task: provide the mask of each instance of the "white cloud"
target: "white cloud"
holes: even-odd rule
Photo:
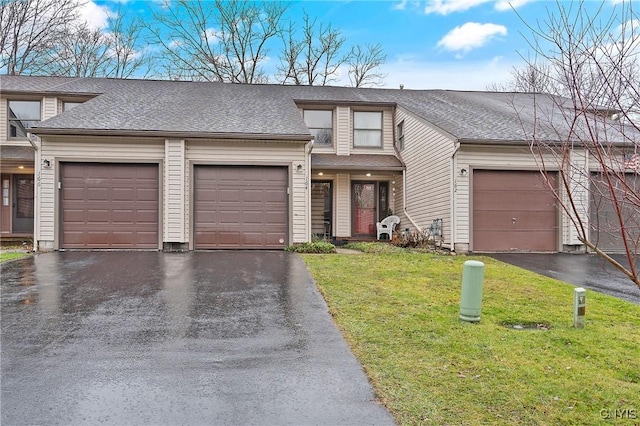
[[[218,35],[219,33],[216,29],[212,28],[208,28],[205,30],[205,34],[203,34],[202,41],[207,40],[210,45],[213,44],[217,44],[220,40]]]
[[[86,21],[88,25],[92,28],[97,28],[102,29],[108,27],[108,20],[110,12],[108,8],[104,6],[99,6],[92,1],[89,1],[80,5],[80,18],[82,21]]]
[[[424,11],[427,14],[435,13],[443,15],[458,12],[463,12],[477,6],[495,1],[494,8],[498,11],[509,11],[513,8],[516,9],[535,0],[428,0],[427,4]],[[403,10],[407,2],[403,0],[401,4]]]
[[[534,0],[498,0],[495,4],[495,9],[499,11],[508,11],[519,8],[528,3],[530,3]]]
[[[436,13],[438,14],[445,15],[456,12],[461,12],[488,2],[492,0],[429,0],[424,10],[426,14]]]
[[[484,91],[491,83],[505,83],[512,80],[511,69],[515,66],[522,66],[522,64],[508,63],[501,57],[496,57],[488,61],[459,62],[432,62],[396,60],[383,65],[381,71],[387,74],[383,87],[392,88],[399,88],[401,83],[405,89],[439,89]]]
[[[393,9],[398,10],[405,10],[408,3],[408,0],[402,0],[398,3],[396,3],[393,5]]]
[[[442,47],[450,51],[466,53],[475,48],[481,47],[496,36],[507,36],[507,28],[501,25],[493,24],[482,24],[473,22],[469,22],[457,27],[456,27],[447,34],[438,42],[437,46]]]

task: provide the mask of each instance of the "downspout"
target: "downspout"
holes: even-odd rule
[[[313,137],[306,145],[305,152],[305,163],[306,161],[305,170],[306,170],[305,185],[307,206],[305,210],[305,218],[307,239],[308,243],[312,241],[311,211],[311,178],[312,174],[311,167],[311,153],[313,149],[314,143]]]
[[[41,152],[38,147],[39,138],[31,133],[27,133],[27,138],[29,142],[34,150],[34,186],[35,184],[34,193],[34,224],[33,247],[34,252],[39,252],[40,216],[40,203],[39,205],[41,188],[41,169],[42,159]]]
[[[450,248],[451,252],[455,252],[456,226],[456,205],[457,207],[456,198],[457,189],[456,170],[457,168],[456,155],[460,147],[460,142],[456,140],[454,150],[451,156],[451,182],[450,187],[451,195],[450,193],[451,217],[451,246]]]

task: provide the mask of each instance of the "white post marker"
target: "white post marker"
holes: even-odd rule
[[[585,324],[586,298],[586,289],[579,287],[574,289],[574,328],[584,328]]]

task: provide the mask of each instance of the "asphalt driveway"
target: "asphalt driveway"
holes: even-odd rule
[[[608,294],[640,305],[640,289],[621,272],[596,254],[576,254],[560,253],[552,254],[506,253],[488,255],[499,260],[546,276],[564,281],[574,285]],[[626,258],[622,255],[611,255],[621,264],[628,265]]]
[[[1,423],[9,425],[32,424],[63,425],[109,424],[113,425],[296,424],[394,424],[391,415],[376,402],[368,380],[336,328],[300,257],[291,253],[241,251],[173,253],[137,252],[71,252],[42,254],[2,265],[1,406]]]

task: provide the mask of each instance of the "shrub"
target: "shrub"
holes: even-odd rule
[[[313,241],[315,242],[295,243],[292,245],[285,248],[285,251],[290,252],[318,254],[336,253],[336,247],[332,244],[326,241]]]
[[[437,242],[432,236],[429,230],[425,230],[417,231],[415,230],[410,232],[403,232],[398,234],[397,238],[393,238],[393,244],[399,247],[408,248],[437,248]]]

